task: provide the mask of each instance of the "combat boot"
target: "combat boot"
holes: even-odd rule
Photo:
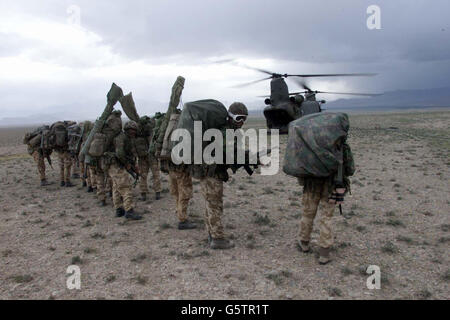
[[[125,218],[128,219],[134,220],[138,220],[142,219],[142,216],[138,214],[135,211],[134,213],[134,209],[132,209],[130,210],[125,212]]]
[[[142,201],[146,201],[147,197],[146,199],[146,193],[141,193],[140,201],[141,200]]]
[[[215,239],[213,237],[210,243],[210,247],[213,249],[230,249],[234,247],[234,243],[231,241],[227,239]]]
[[[324,265],[330,262],[331,261],[330,254],[330,248],[324,248],[320,247],[319,250],[319,264]]]
[[[87,187],[87,182],[84,181],[82,184],[82,187]]]
[[[45,179],[43,180],[41,180],[40,186],[46,186],[52,184],[50,183]]]
[[[92,193],[94,190],[92,186],[89,186],[87,190],[88,193]]]
[[[197,225],[188,221],[189,220],[184,220],[186,221],[179,222],[178,227],[179,230],[184,230],[193,229],[197,228]]]
[[[61,181],[60,184],[61,187],[64,187],[65,186],[65,182],[63,181]]]
[[[102,207],[106,206],[106,200],[101,200],[100,203],[101,208]]]
[[[160,193],[161,192],[156,192],[155,197],[156,200],[159,200],[161,198]]]
[[[65,185],[65,187],[72,187],[75,185],[73,184],[69,181],[70,182],[66,182]]]
[[[121,217],[125,215],[125,210],[121,207],[119,208],[117,208],[116,211],[116,217]]]
[[[303,241],[302,240],[298,241],[298,243],[299,247],[302,252],[306,253],[310,251],[309,241]]]

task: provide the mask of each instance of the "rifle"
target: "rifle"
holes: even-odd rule
[[[46,133],[44,132],[42,132],[41,137],[41,143],[39,148],[38,151],[39,152],[41,156],[46,158],[48,163],[53,170],[51,159],[49,153],[47,151],[43,151],[46,150],[44,144],[44,137]]]
[[[254,170],[256,170],[261,163],[260,164],[260,159],[261,155],[266,155],[271,153],[271,149],[270,148],[266,150],[261,152],[257,152],[257,163],[255,164],[249,164],[249,150],[245,151],[245,163],[243,164],[233,164],[229,165],[234,174],[241,167],[243,167],[250,176],[253,174]]]
[[[137,184],[140,177],[140,175],[137,171],[134,165],[131,165],[130,169],[127,169],[125,165],[124,167],[126,170],[133,178],[135,180],[133,184],[133,188],[135,188]]]

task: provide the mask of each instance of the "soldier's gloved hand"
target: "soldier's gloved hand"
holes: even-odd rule
[[[339,187],[335,189],[335,190],[331,195],[329,199],[329,203],[334,204],[342,204],[344,201],[344,196],[346,189],[344,188],[339,188]]]

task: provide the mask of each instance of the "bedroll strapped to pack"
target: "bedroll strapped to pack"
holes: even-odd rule
[[[180,113],[173,113],[170,117],[168,125],[166,130],[165,133],[162,146],[160,157],[163,160],[169,160],[171,156],[171,148],[172,144],[170,140],[171,135],[172,133],[177,127],[179,121],[180,115]]]

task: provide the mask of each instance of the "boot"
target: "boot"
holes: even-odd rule
[[[161,198],[160,193],[161,192],[156,192],[155,197],[156,200],[159,200]]]
[[[303,241],[302,240],[298,241],[298,243],[299,247],[302,252],[306,253],[310,251],[309,241]]]
[[[44,179],[42,180],[41,181],[40,186],[46,186],[52,184],[50,183],[45,179]]]
[[[101,208],[102,207],[106,206],[106,200],[101,200],[100,203]]]
[[[75,185],[73,184],[69,181],[70,182],[66,182],[65,185],[65,187],[72,187]]]
[[[134,213],[134,209],[132,209],[130,210],[125,212],[125,218],[128,219],[134,220],[138,220],[142,219],[142,216],[141,216],[135,212]]]
[[[117,208],[116,211],[116,217],[121,217],[125,215],[125,210],[121,207],[119,208]]]
[[[179,230],[183,230],[194,229],[198,226],[196,224],[192,223],[187,220],[181,222],[179,222],[178,227]]]
[[[93,186],[89,186],[87,190],[88,193],[91,193],[95,190],[91,187]]]
[[[82,187],[87,187],[87,183],[85,180],[82,184]]]
[[[230,249],[234,247],[234,243],[229,240],[225,239],[215,239],[213,237],[210,243],[210,247],[213,249]]]
[[[111,199],[113,195],[112,191],[109,191],[108,194]]]
[[[65,186],[65,182],[63,181],[61,181],[60,184],[61,187],[64,187]]]
[[[146,201],[146,193],[141,193],[140,201],[141,200],[142,201]]]
[[[331,261],[330,254],[330,248],[324,248],[320,247],[319,250],[319,256],[320,254],[319,260],[319,264],[324,265],[330,262]]]

